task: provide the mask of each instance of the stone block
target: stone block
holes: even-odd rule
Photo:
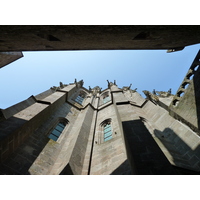
[[[197,163],[200,163],[200,159],[195,155],[193,155],[189,160],[190,165],[193,166]]]

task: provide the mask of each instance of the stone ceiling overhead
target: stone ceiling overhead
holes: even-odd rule
[[[100,50],[147,49],[165,49],[171,52],[182,49],[186,46],[200,43],[200,26],[189,26],[185,25],[177,26],[173,25],[169,26],[163,25],[126,25],[121,26],[117,25],[112,26],[108,25],[93,26],[89,25],[85,26],[75,25],[48,25],[44,26],[38,25],[30,25],[6,26],[2,25],[0,28],[0,51],[4,52],[11,51],[33,51],[56,50]]]

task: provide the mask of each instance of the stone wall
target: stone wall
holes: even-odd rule
[[[79,120],[76,125],[79,128],[77,132],[78,132],[78,136],[70,159],[69,164],[74,174],[78,175],[83,174],[88,174],[89,164],[90,160],[93,137],[95,125],[96,112],[90,107],[88,107],[79,113]],[[77,133],[71,132],[71,134],[75,134]]]
[[[62,92],[57,92],[57,94],[53,94],[57,100],[55,102],[51,99],[49,99],[49,103],[48,104],[38,103],[37,102],[15,114],[11,117],[6,120],[2,121],[0,125],[1,134],[0,137],[0,157],[1,162],[2,162],[9,157],[9,155],[16,151],[18,147],[26,141],[32,133],[42,125],[53,113],[58,108],[65,102],[66,98],[66,94]]]
[[[181,167],[192,170],[200,171],[200,149],[199,147],[200,143],[200,139],[198,135],[194,132],[186,125],[170,116],[168,112],[164,109],[158,106],[149,101],[144,105],[143,110],[145,113],[145,119],[146,119],[144,123],[163,152],[168,159],[171,164],[176,166]]]
[[[42,134],[44,134],[47,138],[50,133],[50,131],[55,125],[58,121],[59,118],[66,118],[69,122],[63,132],[58,141],[54,141],[50,139],[48,141],[36,159],[32,164],[29,170],[30,174],[59,174],[68,163],[73,149],[76,141],[77,136],[76,131],[72,134],[74,129],[77,129],[74,125],[78,119],[78,115],[79,111],[76,109],[70,106],[70,105],[66,103],[62,105],[38,131]]]
[[[159,105],[141,97],[141,95],[127,87],[120,89],[114,84],[110,83],[108,90],[111,98],[108,102],[99,104],[102,95],[73,84],[45,92],[32,98],[36,101],[32,103],[6,120],[3,120],[0,124],[1,135],[0,136],[1,163],[0,168],[0,174],[31,174],[35,175],[50,174],[54,175],[59,174],[65,175],[72,174],[76,175],[83,174],[105,174],[177,174],[186,173],[172,167],[174,166],[200,173],[200,143],[199,136],[187,126],[173,117],[169,115],[168,109],[164,109]],[[56,142],[47,138],[56,125],[61,119],[65,119],[68,123]],[[112,139],[104,141],[103,123],[107,120],[111,123]],[[73,100],[80,90],[84,90],[87,94],[82,106]],[[166,106],[170,99],[166,100],[162,103]]]
[[[92,155],[91,174],[131,174],[131,170],[128,160],[127,162],[127,158],[126,151],[123,136],[123,132],[121,132],[121,122],[118,121],[118,115],[116,112],[114,106],[116,106],[112,104],[109,106],[105,107],[98,112],[96,127],[94,142],[94,146],[93,150]],[[112,135],[112,139],[111,139],[107,141],[103,141],[103,132],[101,127],[101,123],[107,119],[111,119]]]
[[[24,56],[23,55],[22,52],[0,52],[0,68],[1,68],[9,64],[14,61],[15,61],[20,58]]]
[[[170,115],[181,121],[191,127],[192,129],[200,134],[199,127],[200,129],[200,105],[199,101],[200,97],[200,91],[199,87],[200,81],[200,69],[199,67],[200,63],[199,58],[200,60],[200,50],[197,55],[187,73],[176,94],[173,99],[171,104],[169,108]]]

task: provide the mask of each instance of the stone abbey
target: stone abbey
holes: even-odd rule
[[[58,87],[53,87],[42,93],[27,99],[6,109],[0,109],[0,175],[7,175],[130,175],[163,175],[200,174],[200,81],[200,53],[199,51],[176,93],[171,95],[171,91],[143,91],[147,98],[143,98],[136,90],[130,86],[118,87],[117,82],[108,80],[108,87],[103,90],[98,86],[86,89],[83,81],[76,80],[72,83],[66,84],[60,83]],[[200,26],[175,26],[155,25],[101,26],[69,26],[63,25],[27,26],[1,26],[0,33],[0,68],[11,62],[22,57],[22,51],[71,50],[100,50],[133,49],[165,49],[169,52],[180,51],[186,46],[200,43]]]
[[[60,82],[60,86],[56,87],[52,87],[48,90],[36,96],[32,96],[26,100],[1,111],[0,132],[0,154],[1,158],[0,171],[1,174],[15,174],[20,175],[24,174],[39,175],[143,175],[153,175],[166,174],[170,175],[183,174],[199,174],[200,170],[199,106],[199,102],[198,98],[200,93],[197,86],[199,81],[200,71],[199,67],[200,51],[194,60],[176,94],[172,95],[171,90],[164,92],[155,91],[151,92],[143,90],[147,98],[143,98],[136,90],[131,89],[131,85],[119,88],[116,81],[112,82],[108,81],[108,87],[103,90],[98,86],[93,88],[85,89],[83,80],[68,84],[64,84]]]

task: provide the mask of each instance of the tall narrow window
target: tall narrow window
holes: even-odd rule
[[[108,123],[104,124],[103,130],[104,134],[104,141],[108,141],[108,140],[112,139],[112,133],[111,126],[110,122],[106,122]]]
[[[66,123],[64,122],[59,122],[55,128],[53,130],[49,136],[49,138],[55,141],[57,141],[59,137],[63,131],[66,125]]]

